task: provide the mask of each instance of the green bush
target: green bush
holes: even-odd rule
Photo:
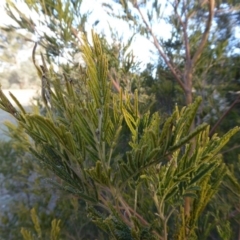
[[[57,178],[43,166],[38,164],[36,159],[33,155],[29,153],[28,148],[30,143],[19,125],[17,126],[7,121],[8,130],[8,134],[11,140],[0,142],[0,162],[1,190],[0,199],[1,203],[0,220],[0,239],[10,239],[8,240],[22,239],[22,228],[31,235],[34,239],[38,239],[36,233],[33,220],[30,213],[30,209],[34,208],[37,212],[38,219],[42,234],[42,239],[50,239],[52,229],[51,222],[56,218],[61,220],[60,226],[61,230],[61,239],[92,239],[97,238],[102,235],[97,229],[87,218],[86,212],[84,209],[84,204],[76,198],[58,190],[50,182]]]
[[[108,62],[98,37],[92,33],[93,46],[85,38],[81,47],[86,67],[75,69],[79,74],[79,80],[74,84],[66,74],[60,75],[49,68],[42,57],[43,67],[37,69],[43,83],[42,90],[42,97],[46,110],[45,116],[38,113],[26,112],[16,98],[12,96],[19,109],[14,108],[1,90],[0,93],[0,107],[14,116],[22,128],[31,139],[28,144],[30,151],[44,169],[52,171],[56,176],[51,183],[70,194],[79,201],[84,202],[85,209],[89,219],[108,234],[111,239],[206,239],[212,227],[218,231],[218,226],[212,224],[207,206],[218,191],[220,184],[227,171],[219,153],[222,148],[240,128],[236,127],[220,138],[216,135],[209,139],[209,128],[208,124],[202,124],[193,129],[191,126],[201,99],[197,98],[194,103],[180,110],[176,106],[172,115],[162,122],[159,113],[140,113],[138,103],[138,94],[136,90],[134,96],[122,91],[115,93],[108,78]],[[188,215],[186,209],[186,201],[190,202],[191,209]],[[225,230],[226,236],[230,234],[226,226]]]

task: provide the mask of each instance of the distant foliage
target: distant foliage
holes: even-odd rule
[[[42,232],[36,212],[37,211],[33,208],[31,211],[31,218],[34,225],[34,227],[36,234],[32,234],[31,232],[24,228],[21,229],[21,233],[23,237],[24,240],[30,240],[39,239],[43,239],[42,236],[43,235]],[[61,238],[59,238],[60,230],[60,220],[53,219],[51,223],[51,232],[49,238],[49,240],[57,240]],[[46,239],[45,237],[44,239]]]

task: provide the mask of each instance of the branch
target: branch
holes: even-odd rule
[[[174,76],[176,80],[184,91],[186,91],[185,85],[184,84],[179,77],[173,66],[170,62],[166,55],[161,48],[161,47],[154,33],[153,32],[152,28],[150,27],[142,13],[142,12],[139,7],[137,3],[135,3],[134,6],[138,11],[148,31],[151,35],[153,39],[153,42],[159,53],[161,57],[162,57],[169,68]]]
[[[229,149],[219,153],[224,154],[238,148],[240,148],[240,145],[237,145]]]
[[[186,62],[189,63],[191,59],[190,52],[190,47],[188,38],[187,29],[187,25],[189,17],[187,16],[185,16],[186,18],[185,22],[183,22],[177,10],[177,9],[179,2],[177,2],[175,6],[173,6],[175,13],[181,25],[183,30],[183,34],[184,40],[185,50]],[[185,8],[185,5],[184,6]]]
[[[212,136],[216,129],[227,115],[232,109],[236,104],[240,102],[240,94],[230,106],[223,114],[220,118],[215,124],[210,131],[209,134],[210,138]]]
[[[122,198],[119,199],[124,208],[124,210],[128,210],[129,211],[135,216],[136,216],[141,223],[146,226],[150,226],[150,225],[142,216],[129,206],[127,202]],[[155,230],[151,231],[156,235],[154,236],[157,236],[159,240],[164,240],[163,237],[161,237]],[[128,216],[129,218],[129,215]]]
[[[209,10],[209,12],[208,19],[204,33],[199,46],[193,57],[192,62],[193,66],[198,59],[200,57],[207,42],[209,33],[210,31],[212,21],[214,14],[214,12],[215,0],[209,0],[209,6],[208,4]]]
[[[77,30],[75,28],[71,27],[71,31],[72,33],[78,40],[81,44],[82,45],[83,45],[83,41],[82,40],[79,36]]]
[[[192,79],[191,74],[192,76],[193,67],[191,59],[190,48],[189,40],[187,31],[188,21],[189,18],[186,13],[186,3],[184,3],[184,7],[185,19],[184,23],[183,21],[177,10],[179,2],[177,1],[175,5],[176,6],[173,6],[175,14],[177,17],[182,27],[183,35],[185,50],[185,54],[186,62],[185,60],[184,78],[185,87],[188,91],[190,90],[191,92],[192,84]],[[187,101],[188,104],[192,102],[192,100],[188,100]],[[186,97],[186,99],[188,99],[189,94],[187,94]]]

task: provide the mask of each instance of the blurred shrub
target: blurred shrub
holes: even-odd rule
[[[55,239],[50,237],[52,229],[52,219],[61,219],[61,230],[60,239],[92,239],[100,237],[101,233],[87,218],[84,204],[78,200],[53,187],[51,183],[54,178],[47,169],[36,163],[36,159],[32,155],[28,153],[28,148],[26,136],[20,126],[16,126],[8,121],[6,124],[9,130],[8,134],[11,141],[0,141],[0,231],[0,240],[7,240],[23,239],[23,232],[25,237],[30,236],[34,237],[34,233],[36,233],[35,227],[30,212],[32,208],[36,209],[39,223],[41,227],[41,239]],[[37,238],[28,238],[32,240]]]

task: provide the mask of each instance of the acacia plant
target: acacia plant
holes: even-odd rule
[[[206,206],[217,191],[225,174],[226,168],[221,159],[220,150],[240,128],[236,127],[220,138],[216,134],[209,138],[209,127],[205,122],[192,130],[191,126],[201,99],[197,98],[194,103],[180,110],[176,106],[172,115],[163,122],[158,112],[140,114],[138,106],[138,91],[133,96],[121,90],[116,93],[112,87],[112,81],[108,79],[108,62],[97,35],[93,33],[91,46],[85,37],[81,46],[86,67],[78,69],[80,78],[75,82],[71,81],[66,75],[54,72],[47,64],[42,56],[43,63],[41,69],[36,65],[43,83],[43,91],[46,110],[41,113],[26,112],[19,101],[11,94],[12,99],[17,103],[18,109],[14,107],[6,96],[0,90],[0,107],[14,116],[18,122],[32,139],[29,149],[46,168],[50,170],[59,178],[54,184],[78,199],[85,202],[89,218],[114,239],[205,239],[208,235],[213,226],[206,210]],[[193,208],[187,216],[184,212],[184,197],[191,196]],[[45,90],[47,83],[51,86]],[[192,148],[193,137],[195,149]]]
[[[226,88],[226,82],[229,82],[229,73],[233,75],[232,66],[230,71],[225,71],[218,78],[216,72],[212,74],[213,69],[220,65],[226,64],[226,56],[229,55],[230,49],[236,49],[236,45],[229,42],[233,24],[233,22],[237,22],[234,16],[239,14],[239,8],[236,1],[206,0],[201,1],[197,0],[142,1],[134,0],[114,0],[109,5],[109,1],[103,4],[107,13],[112,16],[126,21],[134,33],[138,33],[150,40],[156,49],[163,66],[167,71],[172,79],[181,90],[185,100],[186,105],[193,103],[195,96],[202,96],[204,101],[199,112],[202,115],[209,115],[207,108],[216,91],[220,91],[220,81],[222,81],[223,88]],[[222,112],[213,125],[209,133],[212,136],[221,123],[239,102],[239,98],[237,96],[232,103],[228,105],[223,103],[218,100],[214,107],[214,111],[220,107]],[[185,203],[185,214],[189,216],[191,207],[191,199],[186,196]],[[168,25],[170,36],[166,39],[165,32],[162,27]],[[116,6],[121,6],[123,11],[115,11]],[[199,121],[204,120],[199,117]],[[228,20],[231,24],[227,24]],[[224,76],[227,76],[225,81]],[[171,99],[174,99],[172,94]],[[193,123],[192,128],[195,128]]]

